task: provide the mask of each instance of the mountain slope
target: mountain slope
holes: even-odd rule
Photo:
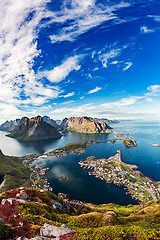
[[[46,122],[57,129],[59,128],[59,126],[56,122],[56,121],[47,116],[43,116],[42,118],[44,122],[45,121]]]
[[[51,138],[59,138],[62,136],[54,127],[47,123],[43,121],[42,117],[41,116],[37,116],[30,119],[26,117],[23,117],[18,125],[11,133],[6,136],[11,137],[26,141],[29,140],[39,140]]]
[[[64,130],[76,132],[83,133],[108,133],[112,132],[111,129],[111,127],[104,122],[102,121],[95,120],[94,118],[88,117],[72,117],[70,118],[66,118],[61,122],[60,127],[61,128]]]
[[[29,238],[41,235],[38,239],[40,240],[44,239],[59,239],[94,240],[92,239],[100,240],[104,240],[108,239],[113,240],[156,240],[160,239],[160,199],[156,202],[151,201],[143,205],[134,205],[122,206],[114,204],[108,204],[98,205],[88,204],[78,201],[61,198],[50,192],[44,192],[34,189],[21,188],[5,192],[0,195],[0,215],[3,222],[3,228],[7,237],[10,233],[10,239],[18,239],[18,237],[25,237]],[[4,233],[0,231],[0,239],[5,240]],[[7,229],[4,225],[11,225],[11,229]],[[57,233],[59,236],[55,237]]]
[[[5,131],[11,131],[20,123],[20,119],[16,119],[16,120],[7,121],[4,123],[0,125],[0,130]]]

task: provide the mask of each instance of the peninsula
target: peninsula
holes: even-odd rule
[[[93,156],[88,157],[87,159],[79,162],[79,165],[85,169],[91,169],[91,171],[87,173],[96,177],[106,181],[108,183],[112,183],[126,187],[131,196],[140,202],[147,202],[148,200],[152,200],[156,201],[159,199],[160,195],[160,182],[156,182],[143,175],[140,171],[137,171],[137,166],[135,165],[127,164],[121,161],[121,150],[118,150],[115,156],[110,157],[107,159],[97,159]]]
[[[70,153],[82,154],[86,151],[88,147],[95,143],[100,143],[97,141],[82,141],[80,142],[76,142],[70,143],[61,148],[57,149],[45,154],[32,154],[21,157],[7,156],[3,154],[1,150],[0,151],[0,164],[1,166],[0,171],[0,175],[3,175],[5,180],[3,184],[0,189],[0,192],[22,186],[28,187],[32,186],[34,188],[53,191],[52,190],[49,183],[44,177],[48,169],[41,166],[37,167],[32,166],[33,161],[38,159],[40,157],[47,156],[45,157],[54,156],[61,158],[66,156]]]

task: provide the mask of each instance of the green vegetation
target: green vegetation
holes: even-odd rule
[[[16,207],[23,221],[27,223],[26,227],[30,231],[27,236],[32,237],[39,234],[39,230],[44,223],[46,223],[57,226],[64,224],[70,228],[75,230],[75,232],[72,239],[81,240],[105,240],[103,239],[118,240],[135,239],[137,240],[160,239],[160,199],[156,202],[150,201],[143,205],[134,205],[122,206],[114,204],[105,204],[101,205],[85,204],[81,210],[77,212],[75,211],[71,211],[67,214],[57,209],[54,209],[51,204],[53,200],[58,202],[60,205],[68,204],[66,201],[64,204],[63,200],[52,193],[46,192],[41,193],[40,191],[32,189],[28,189],[27,192],[29,195],[29,202],[23,203]],[[3,229],[5,228],[4,224],[0,224],[0,239],[6,239],[4,234],[5,232]],[[15,229],[13,226],[13,232]],[[7,195],[9,194],[7,191]]]
[[[137,147],[137,145],[136,140],[128,139],[130,138],[125,138],[122,143],[123,144],[129,147]]]
[[[88,147],[89,146],[90,146],[95,143],[100,143],[97,141],[79,141],[81,142],[76,142],[70,143],[66,145],[61,148],[59,148],[50,152],[45,155],[49,156],[53,156],[54,154],[54,156],[63,157],[70,153],[75,153],[79,154],[84,153],[84,152]]]
[[[156,182],[144,176],[141,172],[136,170],[137,166],[135,165],[127,164],[121,161],[121,151],[117,151],[118,153],[114,156],[111,157],[107,159],[95,159],[95,157],[91,156],[89,157],[85,160],[79,162],[80,165],[85,169],[91,169],[91,172],[89,172],[89,175],[93,175],[99,178],[108,182],[109,183],[113,183],[118,185],[122,185],[126,187],[131,195],[137,200],[141,202],[147,202],[148,200],[152,200],[156,201],[160,196],[160,182]]]
[[[12,228],[10,226],[6,226],[4,223],[0,223],[0,240],[7,240],[12,237],[13,232],[12,234]]]
[[[0,173],[1,175],[5,175],[5,182],[4,186],[0,189],[0,192],[10,189],[16,188],[22,186],[28,187],[31,185],[30,176],[30,171],[28,167],[23,165],[23,158],[17,157],[5,156],[2,158],[0,158]]]
[[[81,148],[82,149],[86,149],[86,148],[94,143],[93,141],[82,141],[78,142],[70,143],[61,148],[57,149],[60,150],[65,150],[70,152],[71,151],[76,150]]]

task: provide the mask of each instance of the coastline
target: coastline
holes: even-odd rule
[[[110,157],[107,159],[103,158],[101,159],[97,159],[93,156],[88,157],[87,159],[79,161],[79,165],[84,169],[91,169],[91,170],[88,174],[105,181],[108,183],[112,183],[117,185],[126,188],[127,192],[126,194],[130,194],[133,199],[137,200],[141,205],[149,200],[153,200],[156,201],[159,199],[160,195],[160,182],[158,181],[154,181],[143,174],[141,171],[137,170],[138,166],[129,164],[127,164],[121,161],[121,150],[116,151],[118,152],[114,156]]]

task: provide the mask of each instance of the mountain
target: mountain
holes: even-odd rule
[[[0,130],[5,131],[11,131],[20,123],[20,119],[16,119],[16,120],[7,121],[1,125],[0,126]]]
[[[113,204],[114,203],[99,205],[88,204],[75,200],[69,200],[69,195],[60,193],[58,196],[48,191],[21,187],[16,189],[4,192],[0,196],[0,239],[5,240],[12,239],[17,240],[24,239],[41,240],[48,239],[70,240],[74,239],[79,240],[109,239],[116,240],[147,240],[160,239],[160,232],[159,228],[160,224],[160,199],[156,202],[150,201],[143,205],[132,205],[124,206]]]
[[[37,117],[30,118],[30,119],[26,117],[23,117],[18,125],[10,134],[6,135],[6,136],[19,139],[24,141],[31,140],[39,140],[53,138],[59,138],[62,136],[55,127],[52,126],[44,121],[43,120],[41,116],[37,116]]]
[[[103,121],[99,121],[93,118],[84,116],[85,117],[75,117],[67,118],[63,119],[60,125],[60,128],[64,130],[76,132],[85,133],[108,133],[112,132],[111,129],[111,127],[104,122]]]
[[[112,120],[104,118],[95,118],[96,120],[106,122],[107,124],[114,123],[119,123],[119,121],[117,120]]]
[[[47,116],[43,116],[42,118],[44,122],[45,121],[46,122],[57,129],[59,128],[59,126],[56,122],[56,121]]]

